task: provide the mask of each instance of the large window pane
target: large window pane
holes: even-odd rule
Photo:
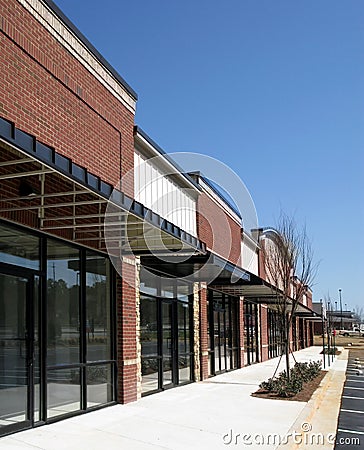
[[[190,352],[190,336],[189,307],[189,303],[184,303],[178,302],[177,305],[178,330],[178,348],[179,354],[184,354]]]
[[[111,359],[111,321],[110,314],[111,310],[110,293],[110,265],[107,259],[91,252],[87,252],[86,257],[86,331],[87,353],[87,361],[98,361]]]
[[[39,238],[27,233],[22,232],[15,228],[4,226],[6,225],[0,224],[0,240],[1,244],[0,253],[0,262],[2,262],[36,270],[39,270],[40,266],[39,257]]]
[[[93,365],[86,368],[87,388],[87,406],[89,407],[96,406],[107,403],[113,400],[112,373],[112,368],[111,364],[106,364],[102,365]]]
[[[179,383],[190,381],[191,377],[191,367],[190,346],[190,310],[189,303],[179,301],[177,304],[178,337],[178,357],[179,379]]]
[[[40,397],[41,393],[40,384],[40,326],[41,326],[39,318],[40,318],[40,307],[39,303],[40,295],[40,279],[37,275],[34,278],[34,339],[34,401],[34,421],[36,422],[40,420]]]
[[[149,272],[149,271],[142,266],[140,270],[140,292],[153,296],[155,296],[158,294],[157,281],[157,277]]]
[[[47,376],[48,381],[47,388],[47,400],[48,404],[47,413],[47,417],[50,418],[61,415],[80,410],[80,368],[69,368],[65,369],[49,370]]]
[[[79,258],[79,251],[71,247],[57,241],[49,240],[47,252],[47,287],[48,301],[47,305],[48,311],[48,338],[47,342],[48,356],[48,366],[63,364],[78,363],[80,359],[79,343],[80,339],[79,296],[80,277],[79,272],[80,263]]]
[[[0,274],[0,427],[23,421],[28,418],[26,413],[27,409],[28,378],[27,365],[26,317],[26,299],[27,280],[19,277],[2,274]]]
[[[140,328],[141,344],[142,366],[142,393],[158,389],[158,335],[157,312],[157,301],[154,297],[141,296],[140,301]]]
[[[172,302],[162,301],[161,305],[162,311],[162,315],[161,317],[162,321],[161,325],[162,329],[162,339],[161,346],[162,344],[163,372],[163,384],[164,386],[172,383],[172,352],[173,348],[172,327]]]

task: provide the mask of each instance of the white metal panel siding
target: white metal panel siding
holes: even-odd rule
[[[306,306],[307,306],[307,298],[306,294],[303,294],[303,299],[302,303]]]
[[[242,268],[243,268],[256,275],[259,275],[258,270],[258,255],[256,251],[250,246],[248,245],[244,242],[242,242],[242,253],[241,257],[242,263]]]
[[[134,185],[135,199],[158,214],[192,235],[197,236],[196,215],[196,202],[193,197],[188,194],[187,189],[183,188],[176,183],[162,172],[162,170],[156,167],[136,151],[134,153],[134,164],[135,168],[134,175]]]

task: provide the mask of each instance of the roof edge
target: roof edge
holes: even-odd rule
[[[67,26],[98,60],[110,73],[122,86],[135,101],[138,100],[138,96],[136,92],[131,87],[121,76],[116,70],[101,54],[91,43],[85,36],[76,26],[62,11],[52,0],[41,0],[44,4],[54,12],[63,23]]]

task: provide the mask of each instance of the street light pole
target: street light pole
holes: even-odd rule
[[[328,301],[327,304],[327,312],[328,316],[327,325],[328,343],[327,355],[328,357],[328,366],[330,366],[330,356],[331,338],[331,314],[330,301]]]
[[[325,369],[326,364],[325,361],[325,335],[324,322],[323,305],[323,301],[324,300],[320,299],[321,306],[322,324],[322,335],[323,353],[323,368]]]
[[[342,302],[341,291],[343,290],[339,289],[339,293],[340,307],[341,317],[341,321],[340,328],[343,329],[343,325],[342,310]]]

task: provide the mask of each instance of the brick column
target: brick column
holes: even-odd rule
[[[123,403],[127,403],[137,400],[138,372],[137,343],[137,308],[135,283],[136,279],[136,267],[134,258],[124,258],[122,263],[122,279],[118,276],[117,289],[117,351],[118,373],[118,402]],[[133,284],[127,281],[135,279]]]
[[[200,359],[200,379],[203,380],[208,378],[208,337],[207,333],[208,325],[207,297],[207,286],[205,283],[201,283],[200,286],[199,299],[200,297]]]
[[[237,310],[238,315],[238,319],[237,323],[239,331],[238,336],[238,342],[239,350],[238,348],[239,356],[239,366],[240,368],[244,367],[244,313],[244,297],[240,297],[238,301],[238,312]]]
[[[261,352],[261,356],[260,360],[265,361],[269,359],[268,352],[268,313],[267,306],[265,305],[261,305],[260,308],[260,320],[261,346],[260,350]]]

